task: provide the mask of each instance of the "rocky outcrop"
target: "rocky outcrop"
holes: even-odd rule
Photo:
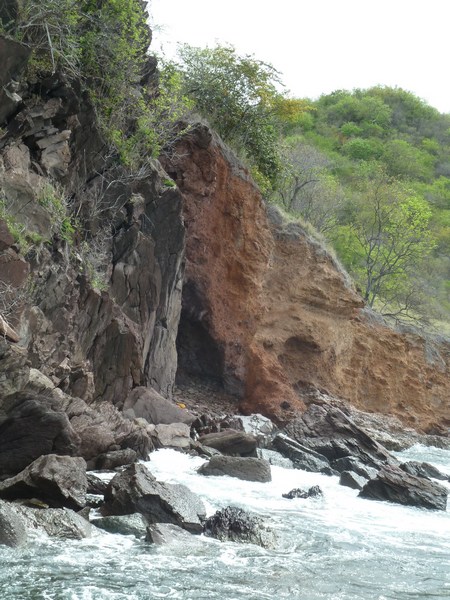
[[[285,422],[297,411],[302,410],[312,388],[343,398],[364,411],[396,415],[402,422],[420,430],[445,433],[449,425],[450,380],[449,345],[438,339],[427,339],[413,333],[396,331],[363,307],[363,302],[334,258],[298,224],[285,222],[276,209],[264,207],[259,194],[246,172],[215,137],[202,126],[187,137],[166,167],[184,195],[184,213],[187,227],[186,272],[178,346],[182,371],[214,378],[240,399],[242,408],[249,413],[259,412]]]
[[[282,498],[292,499],[297,498],[304,499],[322,497],[323,493],[319,486],[313,486],[306,490],[299,488],[292,489],[290,492],[282,494]]]
[[[199,441],[202,445],[214,448],[224,454],[237,455],[251,455],[255,452],[257,445],[257,441],[256,437],[250,434],[232,429],[225,429],[225,430],[213,433],[204,434],[199,437]]]
[[[17,547],[26,543],[27,539],[27,533],[24,519],[7,503],[0,500],[0,546],[5,545],[11,547]]]
[[[441,485],[424,478],[415,477],[406,473],[397,467],[384,467],[378,474],[376,478],[372,479],[365,484],[359,495],[364,498],[375,500],[385,500],[405,505],[416,506],[429,509],[446,510],[448,491],[445,487]]]
[[[210,460],[198,469],[198,473],[207,476],[223,476],[225,475],[248,481],[265,482],[271,481],[271,472],[270,463],[264,459],[248,457],[249,458],[241,457],[213,456]]]

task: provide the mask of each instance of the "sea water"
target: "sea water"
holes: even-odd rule
[[[159,480],[174,483],[183,483],[203,499],[208,515],[228,505],[238,506],[262,516],[276,531],[278,541],[275,549],[265,549],[249,544],[225,543],[202,536],[196,536],[163,546],[154,546],[129,536],[114,535],[99,531],[91,538],[79,541],[55,540],[42,536],[34,538],[25,547],[16,549],[0,547],[0,600],[146,600],[164,598],[191,600],[255,600],[288,598],[292,600],[363,600],[450,599],[450,513],[409,507],[358,498],[358,492],[339,485],[338,478],[272,466],[272,482],[254,483],[227,477],[203,477],[195,471],[205,460],[170,450],[161,450],[151,454],[146,465]],[[397,456],[405,460],[427,460],[450,475],[450,451],[416,446]],[[281,495],[297,487],[305,488],[318,484],[323,489],[323,497],[306,499],[284,499]]]

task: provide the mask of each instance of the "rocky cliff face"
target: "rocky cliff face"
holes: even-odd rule
[[[302,400],[312,388],[341,397],[362,410],[396,415],[406,423],[421,430],[445,430],[450,424],[450,348],[448,344],[425,339],[417,335],[396,332],[363,308],[363,302],[333,258],[297,224],[284,222],[276,209],[263,207],[260,195],[246,174],[217,139],[202,128],[183,142],[174,160],[167,166],[183,194],[187,233],[186,252],[186,275],[179,340],[180,366],[186,371],[216,377],[232,393],[237,394],[246,412],[259,411],[283,421],[302,408]]]

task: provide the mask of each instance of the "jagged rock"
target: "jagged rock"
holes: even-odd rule
[[[367,478],[364,477],[352,471],[342,471],[340,476],[339,483],[340,485],[352,488],[353,489],[362,490],[364,486],[367,482]]]
[[[446,510],[447,498],[448,493],[447,489],[443,486],[434,482],[407,474],[398,467],[386,466],[378,473],[377,477],[367,482],[359,494],[361,497],[376,500],[386,500],[405,505],[416,506],[431,509]]]
[[[15,508],[25,521],[27,528],[45,532],[49,537],[63,539],[73,539],[77,540],[86,538],[91,536],[92,527],[88,521],[79,514],[68,508],[48,508],[44,509],[27,507],[27,506],[20,505]]]
[[[285,494],[281,494],[283,498],[291,499],[298,498],[305,499],[309,498],[322,497],[323,493],[319,486],[313,486],[307,490],[304,490],[300,488],[296,488]]]
[[[259,448],[265,448],[270,445],[275,429],[275,427],[271,420],[259,414],[252,414],[254,415],[240,417],[245,432],[251,434],[257,438]]]
[[[105,500],[104,513],[110,515],[122,515],[138,512],[144,515],[150,523],[173,523],[193,533],[200,533],[202,529],[201,521],[206,514],[203,504],[199,498],[183,485],[174,485],[157,482],[153,475],[141,464],[133,464],[112,479],[105,493]]]
[[[216,449],[224,454],[233,455],[249,455],[255,452],[257,445],[257,439],[253,435],[240,431],[229,429],[227,429],[216,433],[211,433],[200,436],[198,441],[202,444]]]
[[[3,545],[14,547],[20,546],[26,543],[27,539],[27,534],[24,520],[9,504],[0,500],[0,546]]]
[[[87,493],[93,495],[103,495],[108,485],[108,482],[101,479],[92,473],[89,472],[86,474],[87,478]]]
[[[265,482],[271,481],[271,474],[270,463],[263,459],[248,457],[240,457],[214,456],[206,463],[198,469],[198,473],[207,476],[221,476],[226,475],[248,481]]]
[[[366,466],[378,469],[385,464],[398,464],[398,462],[384,447],[379,444],[362,429],[355,425],[352,420],[348,417],[338,408],[330,406],[320,406],[316,404],[311,404],[305,413],[290,423],[285,429],[286,434],[299,443],[323,455],[331,461],[346,457],[353,457]]]
[[[52,454],[40,457],[16,476],[0,483],[0,497],[5,499],[40,498],[53,507],[66,507],[78,509],[85,507],[87,484],[85,460],[78,457],[60,456]]]
[[[426,462],[408,461],[400,465],[400,468],[407,473],[414,476],[419,477],[423,477],[436,479],[444,481],[450,481],[450,477],[432,465]]]
[[[96,469],[105,470],[112,470],[120,466],[128,465],[135,462],[138,458],[136,451],[128,447],[127,449],[112,451],[99,455],[96,460]]]
[[[0,401],[0,475],[7,475],[16,474],[42,455],[53,453],[72,455],[79,451],[80,439],[63,411],[53,407],[47,397],[29,392],[19,392],[8,396]]]
[[[10,84],[19,77],[26,64],[31,53],[30,47],[10,39],[0,36],[0,58],[2,66],[0,77],[0,126],[9,117],[13,114],[22,100],[21,97],[10,88]],[[17,5],[13,9],[13,2],[8,0],[7,6],[3,1],[0,11],[0,19],[6,24],[17,10]]]
[[[188,425],[184,423],[173,423],[169,425],[162,424],[154,426],[150,433],[155,448],[170,448],[189,449],[191,441],[190,434],[190,429]]]
[[[265,448],[258,448],[258,457],[267,460],[271,465],[289,469],[293,469],[294,465],[293,461],[289,458],[284,456],[279,452],[274,450],[270,450]]]
[[[110,533],[126,535],[132,535],[139,539],[144,538],[146,535],[148,523],[145,517],[139,513],[132,513],[134,514],[102,517],[91,519],[91,523],[95,526]]]
[[[150,423],[157,425],[162,424],[182,423],[191,424],[195,418],[188,410],[179,407],[171,401],[167,400],[155,390],[149,388],[137,387],[131,391],[126,400],[123,407],[123,412],[124,416],[131,419],[136,418],[144,418]]]
[[[193,537],[190,533],[174,524],[162,523],[148,525],[147,530],[146,541],[158,545],[163,545],[176,542],[187,543],[192,543]]]
[[[228,507],[218,511],[212,516],[207,519],[204,525],[204,531],[205,535],[224,541],[230,541],[244,543],[252,543],[267,548],[275,547],[276,539],[274,532],[265,525],[262,518],[256,515],[252,515],[240,508],[234,507]]]
[[[361,464],[358,460],[351,457],[344,457],[339,459],[334,460],[331,464],[332,468],[341,473],[344,471],[349,471],[353,472],[367,480],[375,477],[378,471],[375,469]]]
[[[273,447],[277,450],[284,456],[288,458],[292,461],[295,468],[312,472],[327,472],[330,468],[330,463],[326,457],[297,442],[286,435],[282,433],[278,433],[274,438],[272,442]]]

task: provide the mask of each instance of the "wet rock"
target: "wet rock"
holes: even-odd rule
[[[188,425],[184,423],[173,423],[168,425],[162,424],[154,426],[150,434],[155,448],[168,448],[189,449],[191,441],[190,434],[190,429]]]
[[[407,474],[398,467],[386,466],[378,473],[377,477],[367,482],[359,494],[361,497],[376,500],[386,500],[400,504],[420,507],[430,509],[446,510],[447,498],[448,493],[447,489],[443,486],[434,482]]]
[[[5,545],[11,547],[16,547],[25,544],[27,540],[27,534],[24,520],[9,504],[0,500],[0,546]]]
[[[305,499],[310,498],[323,497],[323,492],[319,486],[313,486],[307,490],[304,490],[300,488],[296,488],[285,494],[281,494],[283,498],[291,499],[298,498]]]
[[[83,458],[76,457],[60,456],[54,455],[45,455],[37,459],[19,474],[0,483],[0,497],[8,499],[39,498],[53,507],[67,507],[77,509],[84,508],[86,501],[87,480],[86,475],[86,464]]]
[[[181,408],[172,402],[164,398],[161,394],[150,388],[137,387],[131,391],[126,400],[123,407],[123,412],[124,416],[131,419],[136,418],[143,418],[150,423],[157,425],[161,424],[182,423],[191,424],[195,418],[188,410]]]
[[[145,517],[139,513],[133,513],[135,514],[100,517],[91,519],[91,523],[95,526],[110,533],[125,535],[132,535],[139,539],[144,538],[146,535],[148,523]]]
[[[440,480],[445,481],[450,481],[450,477],[432,465],[426,462],[408,461],[400,465],[400,468],[407,473],[414,476],[419,477],[431,478]]]
[[[146,539],[147,542],[157,545],[163,545],[178,542],[192,542],[193,536],[185,530],[173,524],[163,523],[148,525]]]
[[[253,435],[240,431],[229,429],[215,433],[211,433],[200,436],[198,441],[202,444],[216,449],[224,454],[231,455],[248,455],[256,452],[257,440]]]
[[[138,458],[136,451],[130,448],[125,448],[127,449],[112,451],[100,455],[96,460],[96,469],[105,470],[112,470],[116,468],[121,466],[128,465],[135,462]]]
[[[204,525],[204,531],[205,535],[224,541],[230,541],[244,543],[252,543],[267,548],[275,547],[276,539],[274,532],[266,526],[262,518],[251,514],[240,508],[234,507],[228,507],[218,511],[212,516],[207,519]]]
[[[202,529],[201,521],[206,514],[204,506],[200,499],[185,486],[180,484],[175,485],[158,482],[143,464],[133,464],[112,479],[105,493],[105,499],[104,514],[111,515],[122,515],[138,512],[144,515],[150,523],[173,523],[194,533],[200,533]]]
[[[357,425],[340,409],[332,406],[320,406],[312,403],[304,414],[293,421],[285,428],[285,433],[293,439],[304,446],[323,455],[330,461],[336,460],[345,457],[353,457],[366,466],[378,469],[385,464],[398,464],[397,460],[382,446]]]
[[[271,474],[270,463],[263,459],[248,457],[239,457],[215,456],[198,469],[198,473],[207,476],[222,476],[226,475],[248,481],[265,482],[271,481]]]
[[[274,438],[272,442],[273,447],[277,450],[284,456],[292,460],[294,467],[295,468],[312,472],[324,472],[330,469],[330,464],[327,458],[324,456],[290,438],[286,435],[282,433],[278,433]]]
[[[338,459],[334,460],[331,464],[332,468],[340,473],[344,471],[350,471],[355,473],[367,480],[375,477],[378,471],[375,469],[364,465],[360,463],[357,459],[350,457],[345,457]]]
[[[265,448],[258,448],[257,454],[259,458],[262,458],[268,461],[271,465],[289,469],[295,468],[294,467],[293,461],[289,458],[282,455],[281,453],[274,450],[270,450]]]
[[[79,514],[70,509],[64,508],[49,508],[45,509],[33,508],[21,505],[17,507],[17,511],[24,519],[28,530],[33,529],[45,532],[49,537],[63,539],[72,539],[79,540],[90,536],[92,531],[92,527],[88,521]]]
[[[349,487],[352,489],[362,490],[368,479],[354,472],[350,471],[342,471],[339,480],[339,484],[343,486]]]

